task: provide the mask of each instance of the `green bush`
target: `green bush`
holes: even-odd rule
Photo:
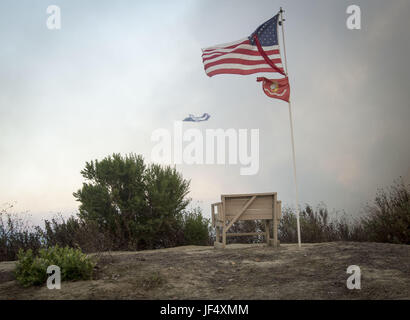
[[[40,285],[46,282],[48,276],[47,271],[48,266],[53,265],[60,267],[62,281],[69,280],[86,280],[91,279],[94,266],[92,260],[80,251],[82,250],[67,247],[63,248],[58,246],[54,246],[46,249],[40,249],[36,256],[31,249],[25,251],[20,248],[18,255],[18,260],[15,272],[15,277],[20,284],[26,287],[33,285]]]
[[[209,245],[210,241],[209,233],[210,229],[210,220],[203,217],[202,212],[200,208],[196,208],[189,211],[185,212],[184,217],[184,229],[183,231],[185,240],[185,244],[190,245]]]
[[[86,180],[81,189],[73,194],[77,201],[81,203],[79,209],[79,218],[83,221],[88,222],[93,221],[103,233],[111,235],[114,240],[113,249],[129,250],[142,249],[148,249],[174,246],[178,244],[179,239],[177,231],[181,228],[181,215],[190,201],[187,197],[190,182],[184,179],[180,173],[170,166],[162,166],[154,164],[145,165],[143,157],[132,153],[125,156],[114,154],[103,159],[87,162],[81,173]]]

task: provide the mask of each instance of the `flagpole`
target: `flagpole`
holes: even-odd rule
[[[292,112],[291,108],[291,104],[290,99],[288,103],[291,137],[292,150],[293,160],[294,182],[295,186],[296,208],[297,229],[298,243],[299,249],[301,246],[300,221],[300,214],[299,203],[298,192],[297,177],[296,170],[295,147],[294,142],[293,123]],[[284,67],[286,76],[288,77],[287,59],[286,54],[286,50],[284,32],[284,27],[283,10],[281,6],[280,13],[282,34],[282,38],[284,57]]]

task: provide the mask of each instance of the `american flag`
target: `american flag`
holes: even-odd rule
[[[235,74],[246,75],[263,72],[277,72],[285,75],[281,59],[278,38],[278,28],[279,14],[278,14],[261,25],[247,38],[227,44],[224,44],[202,49],[202,57],[206,74],[210,77],[219,74]]]

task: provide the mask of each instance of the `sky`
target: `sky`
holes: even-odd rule
[[[263,1],[253,2],[241,0],[230,1],[198,0],[154,1],[4,0],[0,5],[0,207],[13,202],[15,213],[29,212],[36,221],[57,213],[72,214],[77,212],[78,204],[72,195],[84,182],[80,172],[87,161],[103,158],[112,153],[135,153],[143,155],[149,163],[155,142],[150,139],[154,131],[163,128],[172,132],[174,123],[190,114],[200,115],[206,112],[212,116],[206,123],[184,123],[184,129],[259,129],[259,173],[249,176],[240,175],[240,165],[177,165],[177,169],[191,182],[192,205],[199,205],[208,217],[211,203],[219,200],[221,194],[276,191],[285,205],[295,206],[295,198],[288,107],[285,102],[265,97],[255,76],[221,75],[209,78],[202,69],[201,48],[246,38],[262,23],[276,14],[281,5],[285,10],[285,34],[294,126],[297,172],[300,204],[324,202],[330,210],[343,211],[354,216],[359,215],[363,206],[374,198],[378,188],[389,186],[402,176],[410,184],[410,62],[410,4],[409,0],[327,1]],[[346,8],[352,4],[361,6],[361,30],[348,30]],[[61,30],[49,30],[46,25],[48,5],[61,7]]]

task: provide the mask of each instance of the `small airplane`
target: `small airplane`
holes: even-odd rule
[[[198,117],[191,114],[188,115],[190,116],[186,118],[182,121],[192,122],[196,122],[207,121],[210,117],[211,116],[207,113],[202,114],[204,115]]]

